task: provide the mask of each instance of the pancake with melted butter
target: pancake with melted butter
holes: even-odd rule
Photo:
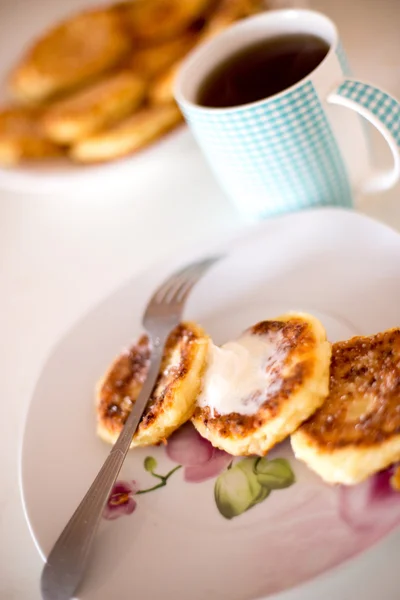
[[[329,396],[323,405],[291,438],[292,447],[297,458],[303,461],[327,482],[351,485],[361,482],[371,475],[400,460],[400,329],[394,329],[368,337],[356,337],[333,345],[332,354]]]
[[[153,445],[163,442],[178,428],[192,416],[201,384],[201,378],[206,364],[209,339],[201,327],[194,323],[187,322],[181,324],[172,331],[165,346],[161,367],[154,391],[131,443],[131,447]],[[97,433],[104,441],[114,444],[139,394],[148,372],[151,355],[151,349],[148,337],[144,335],[128,351],[118,356],[98,386],[96,399],[97,413]]]
[[[222,373],[220,367],[213,372],[213,362],[211,358],[205,373],[203,387],[192,421],[198,432],[215,446],[233,455],[264,455],[276,444],[292,433],[322,405],[328,393],[331,346],[327,340],[325,331],[321,323],[311,315],[299,313],[289,313],[274,320],[261,322],[248,329],[238,341],[238,346],[246,344],[249,349],[248,356],[238,347],[228,343],[221,347],[221,352],[227,352],[226,360],[230,361],[228,352],[236,352],[241,361],[248,361],[249,367],[244,366],[233,359],[232,376],[237,375],[228,388],[229,377],[219,380]],[[253,347],[258,347],[260,351],[255,364]],[[230,394],[237,400],[229,407]],[[251,383],[247,388],[244,382],[247,378]],[[260,342],[265,343],[265,353],[262,349]],[[222,396],[227,399],[225,403],[221,400]]]

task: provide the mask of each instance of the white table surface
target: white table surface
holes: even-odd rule
[[[73,196],[38,197],[0,191],[0,357],[1,387],[0,454],[2,461],[0,482],[0,600],[39,600],[38,582],[41,564],[23,516],[17,478],[19,449],[24,417],[33,387],[45,358],[58,338],[72,325],[77,318],[126,279],[166,254],[211,236],[228,234],[241,226],[241,219],[218,188],[190,136],[182,133],[180,160],[165,166],[153,177],[146,176],[134,181],[123,181],[113,193],[105,196],[100,189],[96,197]],[[355,73],[360,77],[375,82],[400,98],[400,0],[310,0],[307,5],[325,12],[337,22]],[[301,593],[290,592],[278,597],[282,600],[332,600],[369,599],[394,600],[399,597],[400,579],[398,560],[400,553],[400,532],[395,532],[390,538],[358,559],[320,580],[313,589],[304,587]],[[362,201],[360,209],[400,230],[400,186],[380,197],[370,197]],[[1,36],[0,47],[3,61],[13,33],[6,28],[7,18],[15,20],[15,0],[0,0],[0,26],[7,33]],[[18,0],[18,6],[26,8],[18,15],[18,26],[22,27],[41,0]],[[382,164],[389,159],[384,145],[376,139],[377,158]],[[55,420],[48,426],[58,426]]]

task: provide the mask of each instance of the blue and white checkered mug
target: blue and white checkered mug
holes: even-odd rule
[[[246,217],[255,218],[311,207],[327,205],[353,206],[353,198],[358,191],[367,192],[382,190],[393,186],[400,176],[400,104],[388,94],[372,85],[355,80],[351,76],[335,25],[329,18],[317,12],[305,10],[278,10],[268,12],[243,20],[205,43],[189,55],[179,72],[175,86],[175,97],[192,131],[222,186]],[[228,108],[207,108],[196,103],[197,92],[201,83],[214,67],[242,48],[267,38],[292,33],[310,33],[319,36],[328,42],[330,49],[323,61],[305,78],[283,92],[254,103]],[[365,125],[360,115],[372,123],[386,139],[393,154],[394,165],[389,172],[374,172],[370,165]]]

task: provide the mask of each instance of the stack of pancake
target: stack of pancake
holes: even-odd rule
[[[0,110],[0,165],[15,166],[22,161],[43,159],[63,155],[78,163],[91,163],[111,160],[135,152],[155,140],[183,121],[180,112],[173,98],[173,83],[175,75],[184,57],[194,46],[223,29],[235,21],[261,10],[264,6],[261,0],[134,0],[79,13],[56,25],[33,44],[9,74],[9,89],[14,103]]]
[[[367,337],[357,337],[330,345],[323,326],[315,317],[302,313],[290,313],[271,320],[261,322],[251,327],[238,339],[217,348],[206,333],[195,323],[183,323],[172,332],[167,344],[157,384],[132,443],[132,447],[164,443],[171,433],[190,418],[199,433],[216,447],[238,456],[258,455],[263,456],[275,445],[290,436],[294,454],[328,483],[355,484],[400,460],[400,329],[393,329]],[[130,350],[117,358],[98,386],[97,395],[98,434],[111,444],[115,441],[137,397],[147,372],[151,353],[149,341],[145,335]]]

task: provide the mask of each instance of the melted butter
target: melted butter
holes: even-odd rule
[[[207,370],[204,376],[202,390],[197,402],[200,407],[209,407],[212,415],[216,412],[222,415],[237,413],[245,415],[251,415],[256,414],[261,405],[280,390],[282,383],[282,377],[277,377],[273,370],[279,362],[281,371],[287,352],[281,348],[282,335],[278,333],[265,336],[247,334],[237,340],[229,342],[220,347],[210,344]]]

